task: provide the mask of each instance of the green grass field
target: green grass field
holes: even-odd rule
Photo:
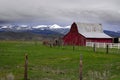
[[[28,61],[29,59],[28,68],[28,76],[29,80],[79,80],[79,70],[80,54],[84,55],[83,56],[83,80],[120,80],[120,54],[116,53],[115,54],[115,49],[111,49],[114,50],[114,53],[112,53],[106,54],[105,51],[101,51],[94,53],[92,48],[88,47],[75,47],[75,49],[73,52],[72,46],[57,47],[51,48],[48,46],[44,46],[39,42],[32,42],[14,41],[0,41],[0,80],[10,80],[6,78],[12,78],[13,76],[14,80],[23,80],[24,76],[24,58],[25,54],[28,54]]]

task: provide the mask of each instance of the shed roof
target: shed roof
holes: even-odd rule
[[[111,38],[111,37],[104,33],[102,27],[102,25],[101,24],[97,24],[85,23],[76,23],[77,25],[78,32],[87,38]]]

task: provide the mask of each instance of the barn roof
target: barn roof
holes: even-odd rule
[[[97,24],[85,23],[76,23],[78,31],[78,32],[87,38],[111,38],[111,37],[104,33],[102,27],[102,25],[101,24]]]
[[[105,34],[106,33],[94,32],[85,32],[83,33],[79,33],[81,34],[87,38],[111,38],[111,37]]]

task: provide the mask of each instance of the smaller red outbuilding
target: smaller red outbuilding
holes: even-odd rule
[[[93,42],[108,43],[112,43],[112,38],[104,33],[102,27],[102,25],[101,24],[97,24],[85,23],[76,23],[74,22],[71,26],[71,28],[69,32],[63,37],[64,44],[67,45],[75,45],[86,46],[86,42]]]

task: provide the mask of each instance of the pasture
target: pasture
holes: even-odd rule
[[[108,54],[105,53],[104,49],[96,49],[99,51],[94,53],[92,48],[90,47],[83,47],[75,46],[75,50],[73,52],[73,47],[71,46],[64,46],[60,47],[58,46],[54,47],[50,48],[52,47],[42,45],[41,42],[29,41],[0,41],[0,80],[11,80],[8,78],[12,78],[15,80],[24,80],[24,58],[25,54],[28,54],[28,79],[31,80],[79,80],[79,70],[80,54],[84,55],[83,56],[83,80],[120,80],[120,53],[115,49],[109,50],[114,52],[115,53],[111,52]]]

